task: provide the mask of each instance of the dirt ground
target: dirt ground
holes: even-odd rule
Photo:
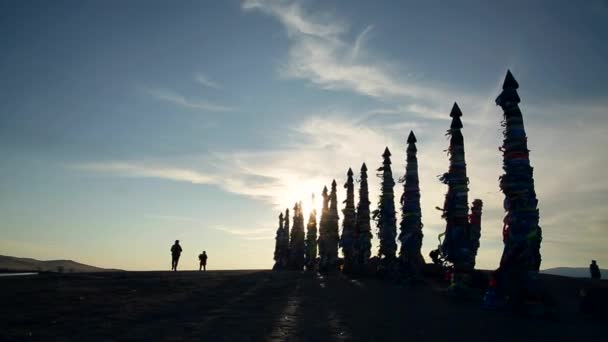
[[[484,311],[478,302],[449,297],[433,286],[424,285],[412,287],[375,279],[354,280],[339,274],[328,276],[300,272],[234,271],[186,272],[137,272],[70,274],[48,274],[0,279],[0,341],[40,340],[47,341],[354,341],[528,341],[572,341],[580,338],[597,340],[606,335],[606,323],[589,319],[578,312],[577,300],[578,290],[587,281],[544,275],[546,285],[558,299],[555,318],[522,317],[508,312]]]

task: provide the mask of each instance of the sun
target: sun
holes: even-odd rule
[[[322,205],[321,194],[324,185],[321,179],[311,179],[301,180],[288,182],[285,187],[284,194],[277,199],[281,210],[289,209],[292,214],[295,202],[301,202],[303,214],[306,222],[313,208],[319,213]]]

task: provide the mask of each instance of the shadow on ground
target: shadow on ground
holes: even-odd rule
[[[441,341],[447,340],[485,341],[597,339],[603,332],[601,322],[587,319],[577,311],[576,296],[582,280],[573,280],[560,277],[546,277],[548,286],[560,299],[558,316],[552,320],[533,317],[524,317],[505,312],[484,311],[477,302],[451,298],[428,286],[409,287],[372,278],[354,280],[340,274],[324,276],[301,272],[242,271],[211,272],[133,272],[90,274],[48,274],[19,278],[7,278],[0,280],[1,323],[0,340],[16,341],[23,340],[96,341],[120,340],[133,341],[165,340],[170,341],[382,341],[412,340]]]

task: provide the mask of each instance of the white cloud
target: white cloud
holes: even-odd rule
[[[146,218],[154,220],[158,220],[179,222],[183,222],[205,227],[219,231],[236,237],[245,240],[265,240],[274,239],[275,228],[258,228],[244,229],[225,226],[209,225],[204,220],[199,218],[171,215],[159,215],[156,214],[152,215],[146,215]]]
[[[340,90],[349,90],[361,94],[377,98],[406,97],[439,99],[443,95],[436,87],[430,88],[414,82],[397,78],[386,62],[365,49],[364,42],[373,26],[368,26],[351,42],[344,37],[350,32],[347,25],[328,15],[316,13],[307,13],[296,2],[247,0],[243,2],[243,10],[257,10],[274,17],[280,21],[287,31],[291,43],[288,60],[280,71],[284,76],[307,80],[325,89]]]
[[[244,0],[242,7],[246,10],[259,10],[275,17],[286,27],[290,35],[295,35],[300,34],[319,37],[328,37],[335,36],[345,31],[343,25],[328,20],[324,23],[319,20],[314,20],[314,18],[306,17],[301,8],[295,3],[289,3],[285,1],[273,1],[251,0]]]
[[[368,34],[372,31],[373,27],[373,25],[369,25],[358,35],[356,39],[353,47],[351,53],[351,59],[356,59],[359,53],[359,51],[362,47]]]
[[[202,85],[209,88],[217,89],[221,89],[221,86],[216,82],[212,80],[208,77],[205,75],[201,73],[197,73],[195,76],[195,80]]]
[[[189,99],[179,94],[169,90],[165,89],[146,89],[147,93],[159,100],[165,101],[182,107],[201,110],[209,112],[229,112],[233,110],[232,108],[224,106],[211,103],[205,100],[199,99]]]
[[[195,170],[176,167],[158,165],[145,163],[137,161],[136,162],[124,161],[110,161],[106,162],[83,163],[70,166],[77,169],[97,172],[105,172],[128,177],[156,178],[179,181],[189,182],[195,184],[212,184],[217,182],[215,176],[207,175]]]
[[[434,119],[450,121],[451,119],[448,114],[450,110],[446,107],[444,107],[445,110],[440,111],[440,110],[426,106],[418,104],[411,104],[402,108],[403,112],[409,113],[418,116],[426,118],[430,118]],[[450,103],[445,105],[451,105]]]
[[[235,228],[222,226],[212,227],[212,228],[229,234],[235,236],[248,240],[274,239],[274,232],[277,230],[274,228],[261,228],[245,229]]]

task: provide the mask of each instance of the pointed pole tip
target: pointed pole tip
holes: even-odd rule
[[[503,85],[503,90],[506,89],[518,89],[519,85],[517,81],[515,79],[513,75],[510,70],[507,70],[507,73],[504,80]]]
[[[462,113],[457,103],[455,101],[454,103],[450,113],[450,117],[461,117],[462,115]]]
[[[409,144],[416,143],[417,141],[416,136],[415,136],[413,131],[410,131],[410,133],[407,139],[407,143]]]

